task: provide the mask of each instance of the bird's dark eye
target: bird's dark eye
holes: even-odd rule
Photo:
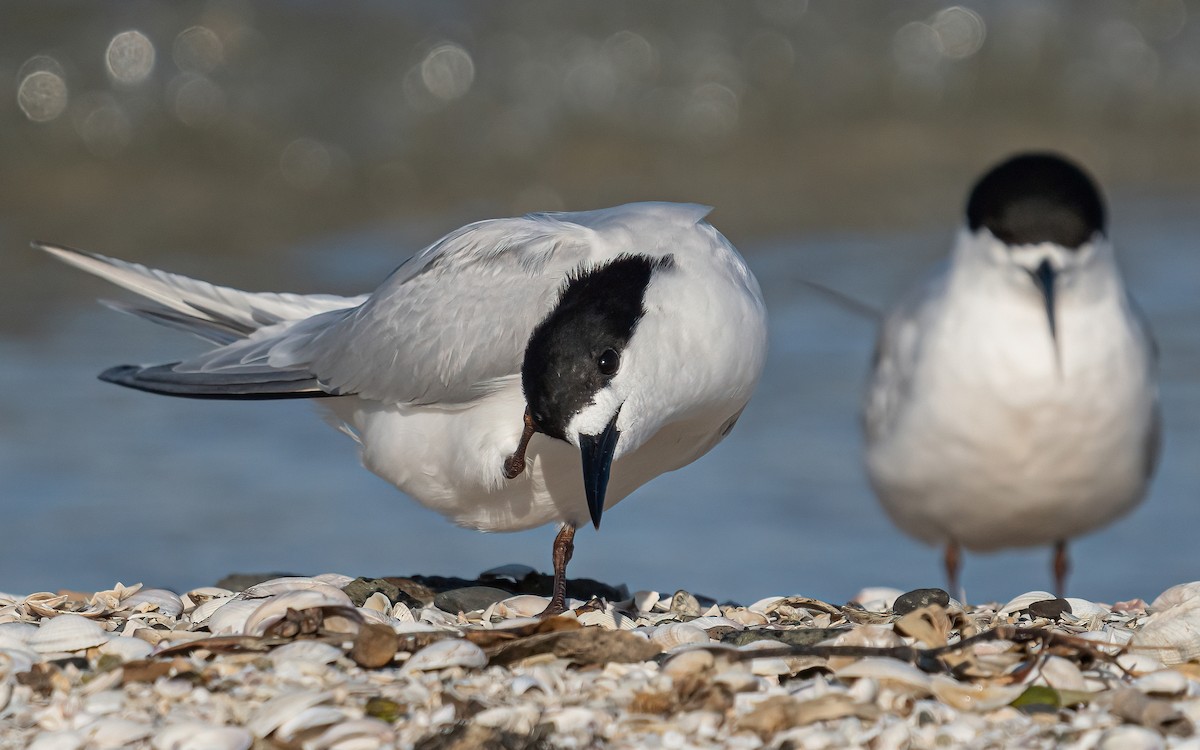
[[[620,361],[619,355],[614,349],[607,349],[602,352],[597,361],[598,368],[601,374],[611,377],[616,374],[619,367]]]

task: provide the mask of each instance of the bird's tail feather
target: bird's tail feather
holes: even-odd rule
[[[268,344],[276,335],[284,334],[292,324],[323,313],[353,308],[365,298],[279,293],[253,293],[220,286],[136,264],[57,245],[36,242],[32,245],[67,263],[134,292],[148,300],[140,303],[104,302],[108,307],[202,337],[219,346],[189,361],[147,366],[121,365],[101,373],[101,380],[144,391],[191,398],[246,399],[309,398],[336,395],[321,387],[315,375],[302,368],[285,369],[271,367],[264,356],[248,361],[256,346]],[[258,330],[274,326],[281,329],[278,334],[266,332],[248,341]],[[224,359],[232,360],[226,367],[214,365]]]
[[[172,327],[183,329],[218,343],[227,343],[230,335],[242,339],[260,328],[284,322],[303,319],[322,312],[353,307],[361,303],[364,297],[349,298],[332,295],[306,295],[287,293],[256,293],[225,287],[101,255],[43,242],[33,242],[33,246],[46,252],[69,264],[138,294],[155,304],[146,306],[117,303],[111,307]]]

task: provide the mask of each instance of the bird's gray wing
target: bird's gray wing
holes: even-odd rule
[[[551,310],[568,273],[602,254],[590,229],[552,215],[480,221],[453,232],[402,265],[363,303],[351,309],[325,312],[297,322],[261,329],[243,340],[174,366],[177,372],[256,376],[266,370],[310,373],[328,394],[354,394],[381,402],[453,405],[470,401],[487,392],[499,380],[518,375],[527,340],[536,324]]]
[[[923,332],[927,330],[926,320],[932,308],[940,303],[947,279],[946,264],[939,264],[927,278],[900,301],[884,318],[876,342],[868,384],[863,407],[863,424],[868,441],[872,442],[884,436],[892,429],[904,404],[909,401],[917,362],[923,342]]]

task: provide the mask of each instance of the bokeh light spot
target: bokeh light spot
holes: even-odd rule
[[[976,11],[957,5],[940,10],[933,18],[931,26],[938,36],[943,53],[947,57],[953,59],[962,59],[972,56],[980,50],[986,37],[986,25],[982,17]]]
[[[423,60],[420,67],[422,81],[429,92],[439,99],[448,101],[460,98],[469,91],[474,81],[475,69],[471,55],[461,46],[451,43],[443,43],[433,48]]]
[[[68,103],[68,90],[64,79],[57,73],[46,70],[38,70],[28,74],[22,79],[17,92],[18,105],[29,119],[36,122],[46,122],[56,119],[65,111]]]
[[[148,79],[154,68],[156,56],[154,44],[138,30],[128,30],[115,35],[110,42],[106,51],[105,60],[108,73],[117,84],[134,85]]]

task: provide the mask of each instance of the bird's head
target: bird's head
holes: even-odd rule
[[[1050,336],[1058,356],[1058,324],[1056,308],[1060,288],[1076,283],[1076,277],[1091,264],[1105,238],[1105,208],[1103,199],[1094,181],[1076,164],[1052,153],[1028,153],[1013,157],[992,168],[974,186],[967,205],[967,225],[973,239],[981,241],[990,256],[990,261],[1004,270],[1006,279],[1025,293],[1037,294],[1044,309]]]
[[[672,256],[624,255],[601,265],[576,271],[568,280],[554,309],[534,329],[526,349],[521,374],[532,429],[575,446],[581,451],[586,496],[593,525],[599,526],[612,462],[637,448],[656,431],[662,417],[646,393],[649,370],[657,371],[661,363],[653,361],[653,342],[636,341],[640,323],[647,312],[644,305],[646,290],[657,274],[669,273],[673,266]]]

